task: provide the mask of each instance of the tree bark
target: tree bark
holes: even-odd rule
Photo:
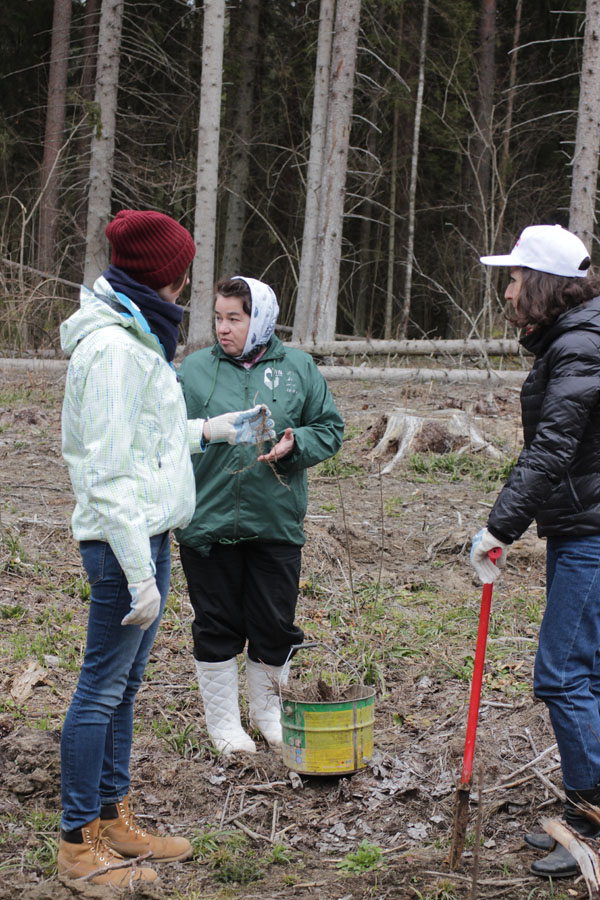
[[[400,319],[397,332],[399,338],[406,338],[411,303],[412,277],[414,258],[415,222],[416,214],[416,196],[418,169],[420,130],[424,88],[429,6],[429,0],[424,0],[423,5],[419,59],[419,69],[418,84],[413,131],[413,145],[411,163],[411,171],[409,193],[408,224],[408,236],[406,258],[404,294]]]
[[[578,235],[591,253],[594,230],[598,163],[600,144],[600,0],[587,0],[585,29],[574,157],[572,163],[573,170],[569,222],[569,229]]]
[[[308,339],[308,327],[311,303],[317,247],[319,214],[326,133],[331,61],[333,24],[335,0],[321,0],[315,73],[309,160],[306,181],[306,191],[305,212],[293,335],[295,341],[303,341]]]
[[[124,0],[103,0],[99,25],[98,44],[98,58],[94,104],[96,120],[90,151],[90,183],[86,235],[86,255],[83,281],[89,288],[106,267],[108,246],[105,234],[105,228],[110,218],[113,168],[114,162],[115,134],[120,55]]]
[[[256,72],[258,45],[258,32],[262,0],[245,0],[242,25],[242,40],[239,50],[240,77],[237,92],[237,100],[232,141],[231,167],[227,187],[228,192],[225,233],[222,258],[220,270],[222,276],[227,277],[240,272],[242,265],[242,243],[246,214],[246,195],[249,177],[249,152],[252,136],[253,123],[252,110]]]
[[[213,341],[212,317],[216,237],[216,217],[223,55],[225,24],[225,0],[205,0],[199,124],[196,194],[196,210],[194,235],[197,251],[193,266],[189,332],[186,348],[187,352],[209,345]]]
[[[397,199],[399,133],[400,121],[400,100],[398,95],[399,87],[396,83],[394,87],[395,96],[393,108],[392,152],[390,168],[390,187],[387,256],[386,288],[384,314],[384,338],[389,340],[392,336],[392,326],[394,299],[394,279],[396,267],[396,227],[397,215],[396,211]],[[399,78],[404,17],[404,3],[401,7],[397,35],[397,44],[395,66],[395,74]]]
[[[54,0],[54,8],[46,122],[43,159],[41,170],[41,196],[37,264],[42,271],[54,272],[59,212],[59,195],[61,176],[60,158],[64,137],[64,132],[71,15],[71,0]]]
[[[408,339],[406,340],[338,340],[330,342],[323,341],[313,344],[286,341],[286,346],[303,350],[317,356],[335,356],[358,355],[372,356],[381,355],[456,356],[465,355],[500,356],[520,356],[520,343],[516,340],[505,339],[487,340],[466,340],[462,339],[450,340],[424,340]]]
[[[353,101],[353,88],[360,17],[361,0],[338,0],[336,11],[327,122],[327,129],[320,206],[315,283],[311,300],[311,311],[308,333],[314,342],[318,336],[322,339],[331,339],[335,332],[341,256],[346,174]]]
[[[77,230],[84,242],[87,221],[88,191],[87,176],[90,164],[89,156],[92,137],[96,68],[98,37],[98,30],[101,0],[86,0],[82,42],[83,62],[80,83],[81,122],[77,144],[77,163],[81,170],[82,187],[76,215]]]

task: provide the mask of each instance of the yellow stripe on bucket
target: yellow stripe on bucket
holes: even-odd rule
[[[303,702],[292,700],[283,700],[281,715],[283,738],[283,761],[290,769],[303,774],[327,775],[351,773],[365,767],[371,759],[373,752],[374,689],[361,685],[358,690],[359,696],[351,700],[332,702]]]

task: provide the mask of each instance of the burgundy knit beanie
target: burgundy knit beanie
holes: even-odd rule
[[[112,246],[111,264],[123,270],[138,282],[157,290],[174,282],[189,266],[196,252],[194,240],[188,231],[171,217],[156,211],[121,210],[106,228],[106,235]]]

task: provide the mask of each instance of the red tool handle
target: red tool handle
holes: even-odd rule
[[[483,585],[476,649],[470,699],[461,781],[462,785],[470,782],[472,771],[479,709],[488,630],[493,584],[489,583]],[[488,556],[494,563],[502,554],[502,549],[498,547],[489,551]]]

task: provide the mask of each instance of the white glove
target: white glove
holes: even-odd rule
[[[493,536],[486,528],[482,528],[473,538],[470,556],[471,564],[483,584],[493,583],[500,576],[500,569],[505,566],[507,545]],[[494,564],[487,553],[494,548],[500,548],[502,552]]]
[[[209,442],[220,441],[226,441],[230,444],[257,444],[269,440],[276,440],[276,435],[270,410],[265,404],[255,406],[250,410],[232,412],[207,419],[206,424],[210,434]]]
[[[129,584],[128,588],[132,598],[130,612],[121,620],[121,625],[139,625],[143,632],[155,621],[159,613],[161,598],[153,575],[141,582]]]

